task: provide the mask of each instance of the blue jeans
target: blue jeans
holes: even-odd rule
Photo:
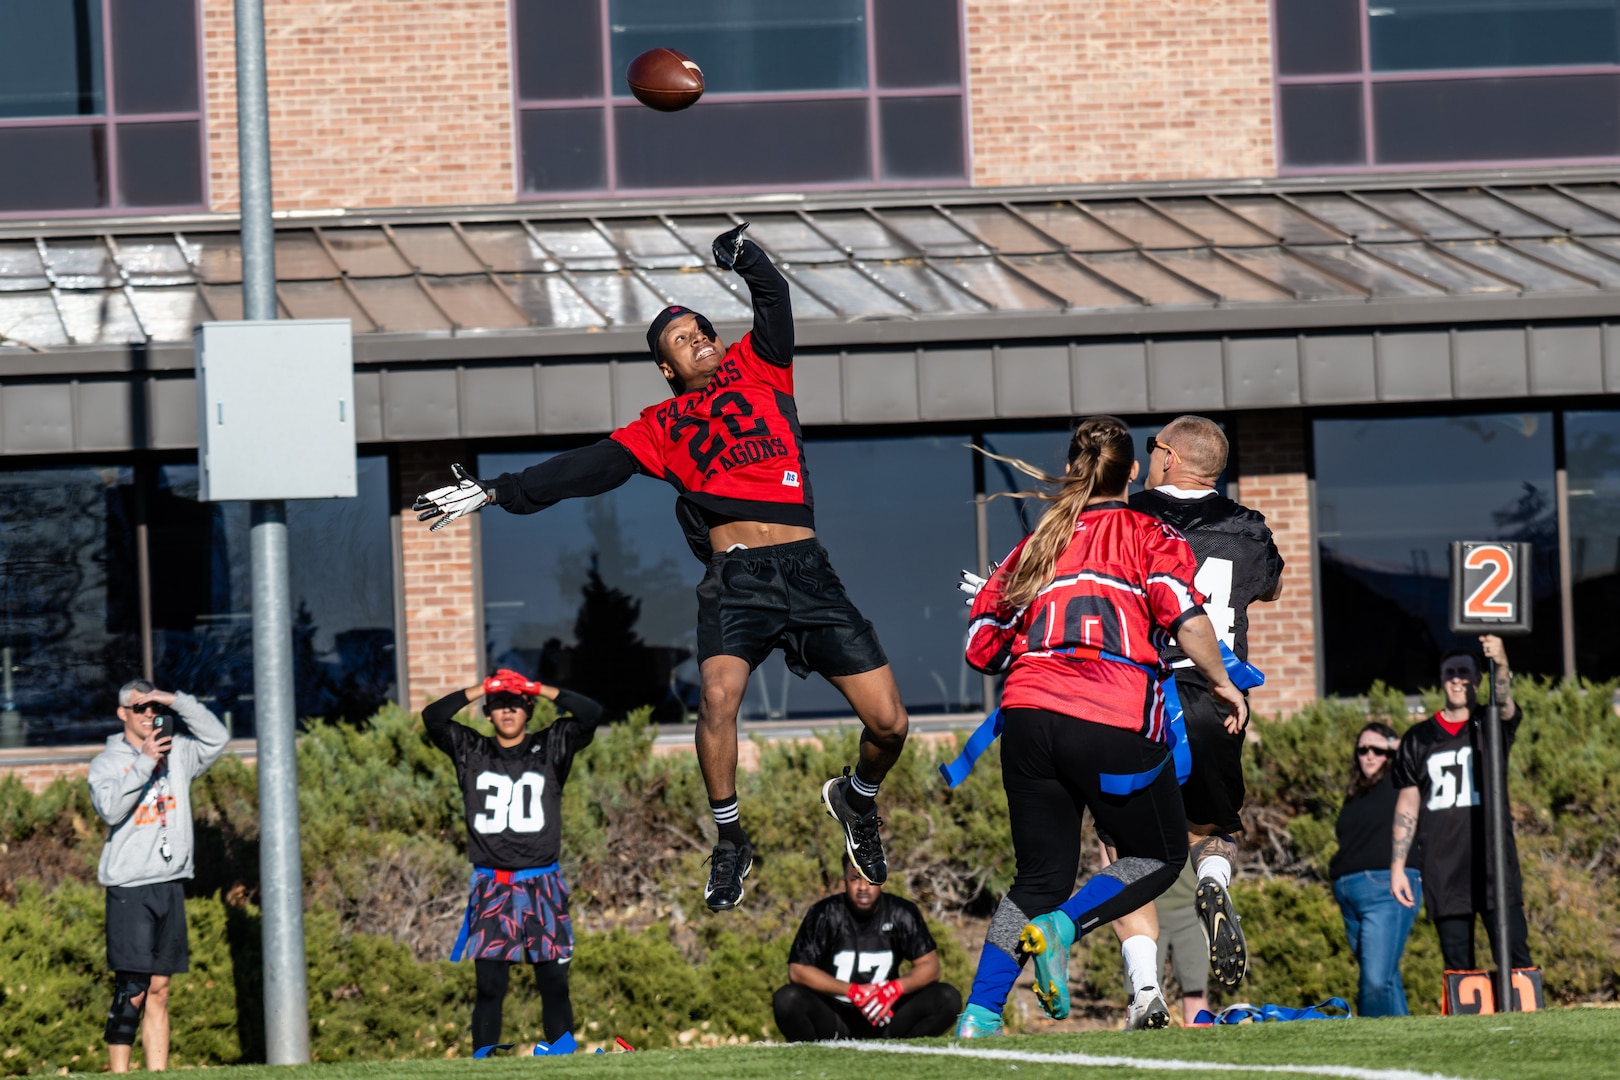
[[[1390,892],[1390,872],[1386,870],[1364,871],[1341,876],[1333,882],[1334,896],[1341,910],[1351,951],[1357,957],[1360,967],[1358,1011],[1361,1016],[1404,1016],[1410,1014],[1400,971],[1400,960],[1422,900],[1421,874],[1409,867],[1407,873],[1415,903],[1413,908],[1405,908]]]

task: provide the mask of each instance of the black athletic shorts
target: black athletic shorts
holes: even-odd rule
[[[1182,706],[1192,765],[1190,776],[1181,789],[1188,823],[1195,826],[1213,826],[1224,834],[1234,835],[1243,831],[1240,815],[1246,793],[1241,758],[1245,735],[1228,732],[1223,724],[1227,709],[1205,688],[1197,684],[1178,683],[1178,692]]]
[[[803,679],[812,671],[825,677],[852,675],[880,668],[888,662],[871,625],[849,599],[820,542],[813,538],[785,544],[712,555],[697,594],[699,606],[697,635],[699,663],[718,654],[745,658],[753,671],[776,648],[782,648],[788,669]]]
[[[146,885],[124,887],[110,886],[106,889],[106,931],[108,968],[115,972],[166,975],[188,972],[189,968],[189,949],[183,883],[173,881]]]

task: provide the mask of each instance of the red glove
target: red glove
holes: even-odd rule
[[[875,1026],[886,1026],[892,1019],[894,1006],[904,992],[898,979],[883,982],[871,984],[871,989],[864,1002],[858,1006],[868,1021]]]
[[[859,1009],[863,1008],[876,990],[878,984],[857,984],[851,983],[848,989],[847,996],[850,1002]]]
[[[485,694],[505,692],[536,697],[541,695],[543,684],[537,681],[530,680],[521,674],[509,669],[499,669],[492,675],[486,678],[483,685]]]

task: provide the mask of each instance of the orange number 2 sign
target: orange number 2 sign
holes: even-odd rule
[[[1512,553],[1504,546],[1482,545],[1468,550],[1464,566],[1470,570],[1489,569],[1487,577],[1469,593],[1464,602],[1464,617],[1472,619],[1512,619],[1515,613],[1511,601],[1500,599],[1513,579],[1514,567]]]

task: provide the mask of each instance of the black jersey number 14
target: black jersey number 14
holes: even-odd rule
[[[687,432],[692,431],[692,438],[687,443],[688,453],[699,471],[707,471],[728,443],[719,432],[712,431],[711,418],[688,414],[678,418],[668,431],[672,442],[682,442]],[[753,415],[753,406],[741,392],[729,391],[716,396],[712,408],[712,419],[720,420],[733,440],[767,436],[769,429],[764,419],[755,419],[745,426],[744,419]]]

